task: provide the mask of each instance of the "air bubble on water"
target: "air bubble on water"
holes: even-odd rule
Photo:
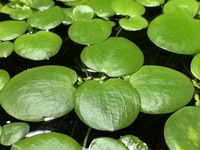
[[[8,124],[12,122],[9,120],[5,122],[7,123],[5,124]]]

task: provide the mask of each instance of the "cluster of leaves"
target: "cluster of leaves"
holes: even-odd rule
[[[76,0],[60,0],[66,7],[57,6],[53,0],[13,0],[8,3],[1,6],[1,12],[9,15],[11,19],[0,22],[0,57],[7,57],[14,51],[20,56],[32,60],[41,60],[48,59],[58,53],[62,44],[62,38],[53,31],[59,24],[69,25],[68,34],[69,38],[74,42],[85,46],[82,51],[80,57],[82,62],[86,67],[85,71],[87,76],[86,78],[81,77],[73,70],[67,67],[53,65],[36,67],[22,72],[10,79],[9,75],[5,70],[0,70],[1,85],[0,102],[3,109],[10,115],[22,121],[36,122],[47,121],[55,119],[65,115],[74,109],[79,118],[88,126],[97,130],[106,131],[116,131],[127,127],[134,122],[140,112],[148,114],[164,114],[174,112],[166,122],[164,132],[166,142],[170,149],[200,149],[200,136],[198,133],[200,129],[198,122],[200,110],[197,107],[191,106],[184,107],[191,101],[195,92],[196,106],[199,106],[199,98],[195,88],[199,88],[200,72],[200,23],[198,19],[199,2],[192,0],[171,0],[166,2],[162,0]],[[196,79],[192,82],[185,74],[170,68],[153,65],[143,66],[144,60],[144,55],[140,49],[136,44],[124,37],[111,37],[112,29],[117,23],[122,29],[130,31],[140,30],[146,27],[149,39],[156,45],[164,50],[179,54],[189,55],[193,55],[194,57],[191,63],[191,72]],[[28,132],[28,125],[24,123],[12,123],[1,127],[1,144],[6,145],[12,145],[12,150],[56,149],[62,147],[65,149],[72,149],[76,150],[81,149],[80,145],[73,139],[69,136],[58,133],[47,133],[38,135],[22,140]],[[94,139],[89,146],[89,150],[108,149],[148,149],[147,145],[131,134],[122,137],[118,140],[106,137]],[[163,14],[159,15],[149,23],[142,15],[145,13],[145,7],[155,7],[163,4]],[[117,15],[121,18],[116,21],[110,19]],[[89,76],[93,72],[97,73],[99,77]],[[13,132],[8,132],[8,129]]]

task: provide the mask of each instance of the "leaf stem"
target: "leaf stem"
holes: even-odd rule
[[[91,131],[91,127],[89,127],[86,134],[83,145],[83,150],[85,150],[87,145],[87,142],[89,135]]]

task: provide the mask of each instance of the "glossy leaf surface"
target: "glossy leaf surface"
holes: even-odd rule
[[[115,139],[107,137],[99,137],[101,138],[97,138],[92,141],[90,145],[88,150],[128,150],[128,148],[121,142]]]
[[[74,140],[74,139],[67,135],[59,133],[55,133],[51,132],[53,133],[47,133],[41,134],[34,136],[31,137],[24,140],[22,140],[18,142],[13,145],[12,144],[11,150],[60,150],[58,149],[67,150],[81,150],[81,148],[77,141]]]
[[[3,126],[2,127],[2,132],[0,140],[0,142],[2,145],[9,146],[15,143],[24,138],[29,131],[29,125],[27,123],[21,122],[16,122],[14,123],[7,124]]]
[[[2,69],[0,69],[0,89],[1,91],[10,80],[10,76],[8,72]]]
[[[43,66],[41,67],[37,67],[20,73],[13,77],[7,85],[3,89],[1,93],[0,98],[1,104],[5,111],[12,116],[20,120],[36,122],[40,121],[49,120],[60,117],[64,115],[73,109],[72,93],[76,90],[73,85],[76,81],[77,75],[74,71],[66,67],[58,66]]]
[[[158,6],[164,3],[166,1],[164,0],[136,0],[137,2],[147,7],[153,7]]]
[[[74,42],[85,45],[95,44],[103,41],[109,37],[112,31],[112,25],[110,22],[102,20],[103,19],[94,19],[90,20],[80,20],[73,23],[70,27],[68,31],[69,36]]]
[[[193,59],[192,58],[191,66],[190,66],[192,74],[198,79],[200,80],[200,53],[196,55],[195,55]]]
[[[81,55],[81,59],[85,65],[89,68],[94,70],[98,72],[103,72],[109,76],[113,77],[117,77],[134,73],[135,72],[139,69],[140,69],[143,64],[144,58],[143,54],[139,48],[132,42],[122,37],[112,37],[98,44],[93,45],[85,47],[82,52]]]
[[[27,30],[27,26],[25,21],[20,21],[8,20],[6,21],[1,21],[0,24],[0,40],[4,41],[11,40],[15,39],[16,38],[22,34]]]
[[[73,12],[73,8],[62,8],[63,12],[64,12],[65,16],[63,20],[63,24],[69,25],[73,23],[74,21]]]
[[[167,121],[164,128],[164,137],[169,149],[184,150],[192,149],[193,150],[199,150],[200,148],[200,124],[199,125],[200,119],[199,117],[200,113],[200,109],[196,107],[192,106],[188,106],[179,110],[170,116]]]
[[[12,19],[19,20],[23,20],[29,17],[30,15],[31,17],[32,11],[31,9],[12,9],[10,12],[10,16]]]
[[[53,6],[55,5],[53,4],[55,4],[53,0],[31,0],[30,4],[28,0],[27,3],[28,1],[27,5],[32,8],[37,9],[42,11],[50,8]]]
[[[198,11],[199,7],[199,3],[197,1],[193,0],[170,0],[172,1],[168,1],[164,6],[163,11],[164,13],[168,13],[181,12],[186,14],[190,16],[190,17],[194,17]]]
[[[175,70],[169,68],[158,66],[143,66],[140,70],[132,75],[130,79],[130,82],[133,86],[139,92],[141,100],[141,111],[145,113],[152,114],[158,114],[169,113],[177,110],[181,108],[187,104],[192,98],[194,92],[194,88],[193,85],[188,77],[181,73]]]
[[[39,11],[34,13],[29,17],[27,21],[29,25],[30,24],[33,27],[38,28],[44,30],[48,30],[54,28],[60,24],[61,24],[65,16],[64,13],[60,7],[56,6],[54,7],[53,7],[43,11]]]
[[[75,20],[92,19],[94,15],[94,12],[92,8],[86,5],[78,5],[74,7],[73,12],[73,16]]]
[[[33,60],[41,60],[48,59],[56,54],[60,49],[62,43],[62,39],[56,34],[52,32],[40,31],[33,34],[25,34],[16,39],[14,43],[14,51],[19,55],[25,58]]]
[[[80,119],[86,124],[94,129],[108,131],[113,131],[121,129],[126,127],[132,123],[136,118],[139,112],[140,105],[140,101],[139,96],[136,90],[132,87],[130,83],[119,79],[109,79],[104,83],[100,84],[99,82],[91,80],[92,81],[87,81],[80,86],[77,90],[74,95],[75,105],[75,110]]]
[[[159,47],[164,49],[168,51],[180,54],[194,54],[200,52],[200,21],[192,18],[182,13],[168,13],[161,15],[154,19],[150,24],[147,32],[149,37],[151,41]]]
[[[114,11],[115,11],[117,15],[129,16],[142,15],[145,13],[145,7],[135,1],[131,0],[115,0],[112,4],[111,6]]]
[[[0,58],[5,58],[9,56],[13,51],[14,47],[12,42],[5,41],[7,42],[0,42]]]

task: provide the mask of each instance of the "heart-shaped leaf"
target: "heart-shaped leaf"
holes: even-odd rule
[[[144,17],[137,15],[134,16],[127,19],[125,18],[120,19],[119,22],[120,25],[123,29],[131,31],[140,30],[147,27],[148,26],[148,22]]]
[[[194,88],[192,83],[188,77],[181,73],[175,70],[169,68],[158,66],[143,66],[140,70],[132,75],[130,79],[130,82],[133,86],[139,92],[141,100],[141,111],[145,113],[154,114],[158,114],[169,113],[177,110],[181,108],[187,104],[192,99],[194,92]]]
[[[65,16],[63,11],[60,7],[56,6],[53,7],[43,11],[38,11],[34,13],[29,17],[27,21],[29,25],[31,25],[33,27],[38,28],[44,30],[48,30],[54,28],[60,24],[61,24]]]
[[[164,3],[166,1],[164,0],[136,0],[137,2],[147,7],[153,7],[158,6]]]
[[[121,129],[126,127],[132,123],[136,118],[139,112],[140,105],[140,101],[139,96],[136,90],[127,82],[123,80],[117,79],[109,79],[104,83],[100,84],[99,82],[91,80],[92,81],[87,81],[80,86],[77,90],[74,95],[75,105],[75,110],[80,119],[86,124],[91,127],[98,130],[113,131]]]
[[[9,20],[5,21],[1,21],[0,24],[0,40],[5,41],[12,40],[16,38],[22,34],[27,30],[27,25],[25,21],[20,21]]]
[[[7,124],[3,126],[2,127],[2,132],[0,140],[0,142],[2,145],[9,146],[24,138],[29,131],[29,125],[27,123],[21,122],[17,122],[13,123]]]
[[[166,122],[164,129],[164,136],[166,143],[171,150],[190,150],[188,149],[195,150],[199,150],[200,148],[200,124],[199,125],[200,119],[200,109],[196,107],[192,106],[188,106],[179,110],[170,116]]]
[[[116,0],[100,0],[102,1],[96,0],[91,0],[87,2],[86,5],[90,6],[94,11],[97,16],[103,18],[107,18],[115,15],[115,13],[111,7],[112,2]]]
[[[196,55],[195,55],[193,59],[192,58],[191,66],[190,66],[192,74],[198,79],[200,80],[200,53]]]
[[[97,138],[93,140],[89,146],[89,149],[87,150],[128,150],[128,148],[121,142],[115,139],[107,137],[99,137],[101,138]]]
[[[200,52],[200,21],[192,18],[187,15],[183,14],[185,13],[179,13],[176,12],[172,13],[167,13],[159,16],[152,21],[149,25],[147,33],[148,33],[148,36],[153,43],[162,48],[168,51],[180,54],[194,54]]]
[[[135,72],[140,69],[143,64],[144,58],[143,54],[139,48],[132,42],[122,37],[112,37],[100,43],[94,45],[88,46],[84,48],[81,54],[81,59],[85,65],[89,68],[94,70],[98,72],[103,72],[109,76],[113,77],[117,77],[134,73]]]
[[[102,20],[103,19],[93,19],[91,20],[80,20],[73,23],[70,27],[68,31],[69,36],[74,42],[85,45],[95,44],[103,41],[109,37],[112,31],[112,27],[113,25],[111,22]]]
[[[190,16],[190,17],[194,17],[198,11],[199,7],[199,3],[197,1],[193,0],[170,0],[172,1],[168,1],[164,6],[163,11],[164,13],[168,13],[181,12],[186,14]]]
[[[4,57],[5,58],[9,56],[13,51],[14,47],[12,42],[0,42],[0,58]]]
[[[10,76],[8,72],[2,69],[0,69],[0,89],[1,91],[10,80]]]
[[[78,5],[74,7],[73,11],[73,15],[75,20],[90,19],[92,19],[94,15],[94,12],[92,8],[86,5]]]
[[[81,148],[77,141],[76,141],[72,138],[71,137],[64,134],[59,133],[55,133],[54,132],[50,133],[46,133],[33,136],[24,140],[22,140],[12,145],[11,150],[81,150]]]
[[[58,66],[43,66],[41,67],[37,67],[23,72],[13,77],[7,85],[2,89],[0,97],[0,101],[2,106],[7,113],[16,118],[22,120],[35,122],[40,121],[49,120],[60,117],[64,115],[73,109],[73,104],[72,95],[75,90],[73,86],[77,79],[77,74],[72,70],[66,67]]]
[[[145,13],[145,7],[135,1],[131,0],[115,0],[111,5],[112,9],[116,12],[117,15],[129,16],[142,15]]]
[[[53,6],[54,6],[55,2],[52,0],[31,0],[31,3],[30,1],[26,1],[27,3],[26,4],[30,7],[34,9],[37,9],[42,11],[50,8]]]
[[[21,36],[14,41],[14,51],[19,55],[25,58],[33,60],[41,60],[48,59],[56,54],[60,49],[62,43],[62,39],[56,34],[52,32],[40,31],[33,34],[25,34]]]

